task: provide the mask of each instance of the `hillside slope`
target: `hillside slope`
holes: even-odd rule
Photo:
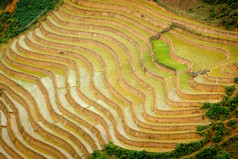
[[[216,103],[222,100],[228,87],[234,85],[234,79],[238,73],[236,65],[238,58],[238,32],[206,25],[168,12],[153,2],[138,0],[64,0],[64,4],[51,13],[34,28],[28,30],[1,46],[0,71],[0,114],[1,118],[0,145],[0,158],[50,158],[87,158],[96,150],[100,150],[111,141],[116,145],[127,150],[135,150],[145,152],[170,152],[176,149],[187,148],[183,145],[193,145],[195,151],[205,145],[205,137],[197,133],[197,126],[203,126],[208,127],[211,123],[210,119],[205,116],[206,110],[199,109],[205,102]],[[194,152],[190,150],[179,153],[178,157]],[[28,17],[21,12],[25,19]]]
[[[153,0],[155,1],[159,4],[174,12],[178,13],[189,18],[195,19],[207,24],[211,24],[215,26],[224,27],[228,29],[230,29],[237,30],[238,26],[238,1],[236,0],[229,0],[227,1],[221,0],[172,0]]]

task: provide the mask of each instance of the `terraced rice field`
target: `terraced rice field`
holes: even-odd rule
[[[162,9],[154,3],[140,0],[65,0],[63,6],[49,15],[46,21],[42,22],[40,27],[33,29],[14,39],[8,44],[1,47],[0,70],[0,87],[3,92],[0,98],[0,114],[1,118],[0,149],[1,158],[85,158],[96,149],[100,149],[110,141],[123,148],[134,150],[145,150],[153,152],[163,152],[172,151],[178,143],[185,143],[202,140],[200,135],[196,133],[196,125],[209,125],[209,121],[204,115],[204,111],[199,109],[203,102],[216,102],[222,100],[226,85],[232,85],[234,77],[238,76],[238,69],[234,64],[238,57],[238,33],[211,27],[172,14]],[[152,54],[153,50],[149,38],[169,26],[172,22],[176,22],[201,32],[200,36],[179,28],[161,35],[160,40],[154,40],[156,56],[163,63],[176,69],[176,72],[154,62]],[[194,77],[189,72],[205,70],[211,71]]]

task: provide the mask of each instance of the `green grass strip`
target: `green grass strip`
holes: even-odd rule
[[[171,59],[170,54],[170,49],[167,43],[164,42],[160,40],[153,40],[152,43],[154,51],[155,56],[160,63],[164,64],[164,66],[167,66],[175,69],[176,70],[180,70],[187,69],[187,66],[179,63]]]

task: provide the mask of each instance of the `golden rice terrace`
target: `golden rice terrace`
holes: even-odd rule
[[[28,158],[58,158],[62,159],[87,158],[95,150],[100,150],[111,141],[116,145],[129,150],[145,150],[151,152],[166,152],[173,151],[178,144],[199,141],[203,138],[196,130],[197,125],[209,125],[210,121],[205,115],[205,110],[200,109],[203,103],[208,102],[213,103],[221,101],[224,95],[226,86],[234,85],[234,78],[238,76],[238,32],[217,28],[178,16],[157,5],[154,1],[142,0],[64,0],[63,5],[53,12],[37,27],[22,34],[5,45],[1,45],[0,72],[0,87],[1,91],[0,104],[0,119],[1,123],[0,140],[0,158],[11,158],[15,159]]]

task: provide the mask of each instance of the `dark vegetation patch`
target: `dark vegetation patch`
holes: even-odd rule
[[[233,29],[238,28],[238,9],[237,11],[238,5],[238,0],[196,0],[194,4],[190,6],[189,7],[188,5],[189,9],[184,9],[184,6],[180,6],[179,5],[177,9],[171,9],[171,7],[169,3],[164,3],[167,1],[157,0],[153,0],[156,2],[160,5],[174,12],[183,14],[186,16],[193,17],[197,19],[208,23],[212,23],[217,25],[221,25],[228,29]],[[180,0],[181,4],[184,4],[181,2],[185,2],[185,0]],[[174,0],[174,4],[178,2]]]
[[[39,18],[48,11],[53,9],[57,4],[56,2],[60,1],[58,0],[19,0],[17,3],[17,8],[16,6],[15,12],[11,13],[7,11],[0,13],[0,46],[2,43],[6,43],[10,40],[9,39],[14,37],[18,35],[19,33],[23,31],[29,27],[28,24],[32,24],[36,23]],[[1,2],[0,4],[2,4],[2,0]],[[7,2],[3,3],[6,4]]]
[[[1,0],[0,3],[0,10],[5,10],[5,8],[14,0]]]
[[[174,151],[162,153],[148,152],[144,150],[140,151],[128,150],[117,146],[110,142],[107,144],[105,146],[102,151],[95,150],[92,154],[91,158],[97,159],[110,158],[130,159],[146,159],[144,158],[153,159],[161,159],[178,158],[183,156],[188,155],[200,149],[206,144],[207,140],[202,140],[198,142],[193,142],[186,144],[182,144],[184,143],[179,144]]]
[[[0,13],[0,38],[1,36],[0,41],[0,46],[3,43],[7,43],[9,39],[19,34],[19,22],[15,14],[14,13],[6,12],[8,11]]]
[[[54,5],[55,0],[23,0],[19,0],[17,3],[17,7],[15,11],[16,16],[19,21],[20,27],[21,28],[25,27],[28,24],[38,16],[36,15],[38,15],[46,9],[50,9],[50,7]]]
[[[222,143],[220,147],[227,152],[232,156],[234,157],[234,159],[238,157],[238,135],[235,135],[231,137]]]

